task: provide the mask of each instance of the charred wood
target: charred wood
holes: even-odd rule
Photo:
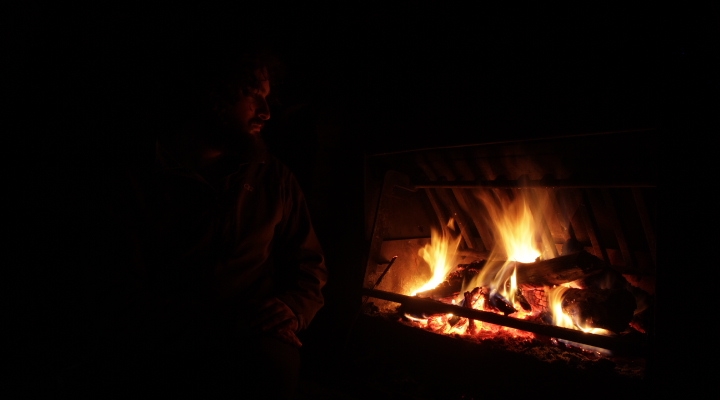
[[[630,326],[636,307],[635,297],[625,289],[576,289],[572,288],[563,293],[562,308],[564,313],[571,317],[577,326],[589,328],[602,328],[617,333],[624,331]]]
[[[547,296],[545,289],[548,287],[544,286],[535,286],[524,284],[519,286],[519,291],[524,299],[527,301],[531,308],[531,310],[540,311],[549,311],[549,306]]]
[[[458,268],[455,273],[459,273],[462,271],[468,271],[462,274],[468,273],[475,274],[481,270],[486,264],[488,260],[480,260],[478,261],[474,261],[468,264],[458,264]]]
[[[506,316],[513,313],[518,312],[513,306],[506,298],[495,291],[493,291],[488,295],[486,304],[490,305],[490,308],[501,312]]]
[[[532,309],[531,305],[525,297],[522,291],[518,289],[515,293],[515,301],[517,301],[525,311],[531,311]]]
[[[479,297],[480,289],[481,288],[477,287],[471,292],[467,290],[464,294],[464,298],[462,304],[463,308],[473,308],[476,299]],[[469,318],[468,321],[468,332],[473,335],[476,334],[477,328],[475,324],[473,319]]]
[[[634,288],[621,273],[609,267],[606,267],[594,274],[588,275],[577,281],[577,284],[582,288],[614,289],[630,290]]]
[[[435,300],[452,298],[460,294],[465,283],[479,272],[485,262],[483,261],[469,264],[459,264],[456,270],[450,274],[448,276],[445,281],[444,281],[434,288],[426,291],[420,292],[416,294],[419,297],[437,299]]]
[[[559,285],[585,278],[603,271],[608,268],[604,261],[584,251],[559,256],[551,259],[538,261],[533,263],[517,263],[517,279],[518,283],[540,286],[546,285],[547,286]]]
[[[461,304],[464,307],[469,308],[473,308],[477,300],[482,296],[485,291],[483,288],[477,287],[472,290],[472,291],[464,293],[464,298]]]
[[[644,307],[641,311],[636,310],[635,314],[632,321],[630,322],[630,326],[637,331],[644,334],[654,334],[654,329],[655,307],[652,303]]]
[[[597,273],[589,275],[575,282],[581,289],[600,289],[629,292],[635,299],[635,308],[631,323],[632,327],[640,332],[645,333],[651,332],[654,328],[653,320],[654,312],[653,308],[654,299],[652,295],[644,290],[630,283],[623,274],[611,267],[608,267]]]
[[[462,280],[445,280],[439,284],[435,288],[427,290],[422,292],[418,292],[416,295],[422,298],[431,298],[436,300],[443,299],[453,298],[461,292],[462,286]]]

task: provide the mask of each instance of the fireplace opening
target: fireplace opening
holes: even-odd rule
[[[442,337],[443,343],[495,351],[500,359],[528,357],[545,366],[571,361],[571,369],[590,371],[612,364],[611,373],[623,379],[645,380],[651,374],[655,329],[656,225],[656,154],[652,129],[407,151],[369,156],[366,161],[366,237],[369,248],[362,290],[362,315],[366,322],[402,331],[402,335]]]

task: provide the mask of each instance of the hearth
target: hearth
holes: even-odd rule
[[[422,332],[443,338],[440,342],[457,341],[482,349],[493,349],[494,357],[512,359],[533,354],[540,364],[554,365],[572,354],[578,361],[576,367],[588,371],[599,365],[613,364],[615,373],[632,378],[645,379],[649,372],[655,334],[655,278],[657,274],[656,232],[657,170],[656,132],[651,129],[589,134],[406,151],[368,156],[366,162],[366,239],[369,248],[363,285],[363,321],[380,319],[389,332]]]

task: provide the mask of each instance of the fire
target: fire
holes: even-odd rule
[[[563,293],[570,287],[543,288],[547,296],[548,308],[544,310],[530,310],[517,283],[517,263],[529,264],[540,260],[543,256],[538,238],[542,228],[539,221],[534,217],[533,212],[543,212],[543,204],[532,203],[523,190],[512,192],[494,190],[478,192],[477,196],[485,208],[485,219],[493,235],[495,245],[480,272],[463,284],[460,294],[451,300],[453,304],[480,310],[500,311],[519,319],[537,317],[542,311],[551,313],[554,325],[596,334],[610,334],[607,330],[582,326],[563,311],[562,304]],[[444,282],[457,264],[457,253],[461,240],[461,235],[452,236],[449,229],[445,229],[442,233],[432,230],[430,243],[419,250],[418,254],[430,267],[433,276],[423,285],[411,291],[411,295],[434,289]],[[439,333],[479,335],[502,332],[506,332],[515,337],[534,337],[532,333],[493,324],[457,317],[450,314],[439,314],[423,318],[406,315],[413,323]],[[448,224],[448,228],[453,226],[452,219]]]
[[[434,288],[444,281],[455,264],[456,256],[456,252],[460,242],[460,236],[454,238],[447,232],[442,235],[433,229],[431,232],[431,242],[417,252],[430,267],[432,274],[430,280],[420,287],[411,291],[411,295],[430,289]]]
[[[507,207],[501,210],[495,209],[493,211],[496,231],[499,235],[498,245],[503,247],[508,261],[515,261],[527,263],[533,262],[542,254],[537,247],[535,240],[536,224],[530,209],[523,196],[517,200],[511,201]]]
[[[500,293],[504,298],[509,299],[513,299],[516,294],[518,289],[517,282],[517,273],[516,268],[513,268],[513,272],[509,280],[509,285],[503,285],[500,291]],[[519,306],[515,308],[520,308]]]
[[[517,290],[516,275],[516,262],[530,263],[536,261],[542,254],[538,247],[535,233],[540,231],[540,227],[533,216],[532,210],[526,197],[519,193],[512,199],[506,192],[498,191],[483,191],[478,193],[478,197],[484,205],[487,212],[486,219],[491,227],[496,243],[489,258],[493,260],[504,260],[500,262],[490,262],[477,278],[471,285],[478,286],[488,286],[498,291],[508,299],[512,299]]]
[[[553,325],[595,334],[609,335],[609,331],[582,325],[583,321],[563,312],[563,295],[573,283],[551,288],[546,287],[534,289],[533,296],[544,292],[547,297],[547,306],[539,306],[535,310],[529,303],[518,284],[517,271],[518,263],[529,264],[540,260],[543,256],[540,246],[539,233],[543,231],[540,222],[534,217],[533,212],[542,213],[544,209],[543,204],[533,203],[538,196],[526,196],[527,191],[521,190],[510,192],[490,190],[477,193],[484,207],[485,220],[492,222],[491,230],[495,245],[479,272],[463,282],[459,295],[452,291],[454,298],[442,300],[464,307],[500,313],[520,319],[535,318],[544,318],[549,314],[553,318]],[[430,243],[419,250],[418,254],[430,267],[433,276],[423,285],[411,291],[413,296],[421,292],[430,291],[445,283],[459,260],[457,253],[462,236],[449,233],[454,225],[452,219],[442,233],[432,230]],[[514,337],[534,338],[532,333],[507,327],[446,314],[438,314],[427,317],[405,315],[413,324],[444,334],[470,335],[480,338],[489,337],[502,332]]]
[[[546,291],[548,298],[548,306],[552,313],[553,317],[553,324],[557,326],[574,329],[575,325],[571,317],[563,312],[562,307],[562,296],[569,287],[563,286],[557,286],[557,287],[547,290]]]
[[[604,329],[584,326],[581,322],[573,319],[571,315],[566,314],[563,310],[562,305],[563,295],[569,288],[573,287],[571,283],[566,285],[559,286],[546,290],[548,300],[548,304],[553,316],[553,323],[554,325],[571,329],[577,329],[587,333],[606,335],[612,335],[610,331]]]

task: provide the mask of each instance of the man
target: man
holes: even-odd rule
[[[120,205],[114,212],[124,233],[116,246],[133,249],[127,256],[129,267],[111,278],[121,299],[110,300],[119,317],[113,319],[120,328],[115,341],[125,343],[130,353],[139,352],[141,362],[125,362],[133,378],[182,391],[194,385],[232,395],[258,394],[259,398],[289,398],[298,384],[300,340],[296,334],[306,329],[324,302],[321,290],[328,278],[323,253],[317,240],[300,185],[287,167],[267,152],[260,134],[271,115],[268,100],[271,93],[273,63],[262,55],[248,54],[233,58],[221,51],[214,56],[202,55],[202,62],[183,69],[177,82],[173,108],[166,115],[175,122],[160,125],[164,130],[157,141],[155,169],[149,175],[134,174],[130,191],[117,190]],[[270,377],[271,385],[259,386]]]

